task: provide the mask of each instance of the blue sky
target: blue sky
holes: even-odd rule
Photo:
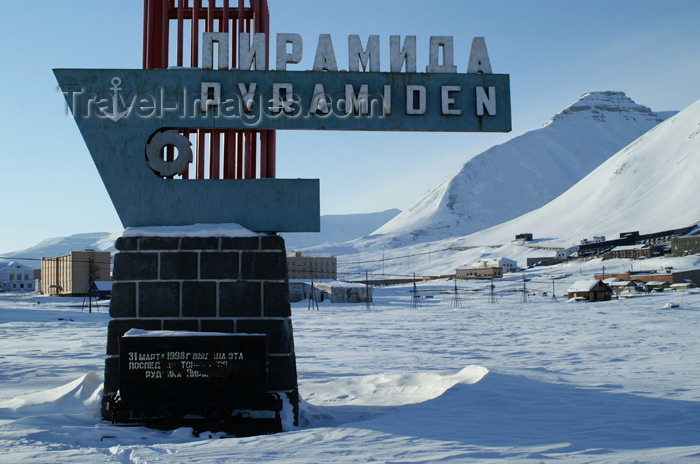
[[[681,110],[700,98],[700,2],[692,0],[577,1],[539,0],[447,1],[384,0],[343,2],[327,0],[269,0],[272,32],[300,32],[305,45],[302,63],[287,67],[291,70],[311,70],[318,34],[331,33],[340,69],[347,68],[347,35],[358,33],[364,42],[369,34],[380,34],[383,71],[388,69],[389,35],[417,35],[419,71],[427,64],[430,35],[454,35],[457,72],[465,72],[472,36],[485,37],[494,73],[510,74],[513,128],[510,134],[295,131],[278,132],[277,175],[281,178],[320,178],[322,214],[362,213],[395,208],[405,209],[477,153],[537,127],[588,91],[621,90],[637,102],[658,111]],[[52,68],[141,68],[142,0],[70,0],[63,2],[40,0],[32,3],[0,1],[0,218],[0,252],[24,249],[46,238],[95,231],[117,232],[123,229],[74,121],[66,115],[65,104],[51,72]]]

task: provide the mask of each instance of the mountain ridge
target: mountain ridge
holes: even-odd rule
[[[452,235],[466,235],[506,221],[544,205],[565,191],[619,150],[663,120],[650,109],[636,103],[621,91],[587,92],[582,97],[552,117],[539,128],[492,147],[471,159],[396,217],[372,233],[377,242],[383,235],[386,245],[397,246],[446,238]]]

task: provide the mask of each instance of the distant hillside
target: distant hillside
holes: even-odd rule
[[[340,242],[352,240],[367,235],[400,213],[399,209],[393,209],[375,213],[341,215],[321,215],[321,233],[311,233],[283,234],[286,242],[287,250],[294,251],[307,247],[330,242]],[[34,268],[40,268],[40,258],[66,255],[72,251],[78,251],[84,249],[115,252],[114,243],[120,233],[111,234],[106,232],[76,234],[68,237],[58,237],[46,239],[35,246],[21,250],[0,253],[0,262],[6,262],[15,261]]]
[[[514,233],[533,232],[536,238],[557,238],[559,242],[571,244],[573,239],[604,235],[609,238],[616,238],[620,232],[636,230],[647,233],[688,226],[700,221],[700,180],[700,100],[651,130],[617,153],[566,192],[543,207],[508,222],[466,237],[470,243],[488,240],[489,242],[510,240]]]
[[[114,242],[119,234],[112,234],[104,232],[78,234],[66,237],[56,237],[47,239],[32,247],[26,249],[9,252],[2,252],[0,262],[7,262],[14,261],[35,268],[40,268],[41,265],[39,259],[43,257],[53,257],[65,255],[73,251],[79,251],[85,249],[93,249],[97,251],[107,251],[114,252]]]
[[[451,273],[481,259],[505,256],[524,266],[527,257],[552,256],[554,252],[551,247],[566,247],[578,244],[581,239],[602,235],[609,239],[617,238],[621,232],[638,231],[643,234],[690,226],[700,221],[700,206],[696,200],[700,195],[700,101],[655,127],[615,154],[567,191],[544,206],[504,223],[473,233],[390,249],[381,248],[381,237],[372,236],[316,252],[338,255],[339,271],[346,275],[364,275],[366,271],[391,275],[436,275]],[[515,234],[532,233],[535,240],[529,243],[513,242]]]
[[[374,213],[339,215],[321,215],[321,231],[317,233],[288,233],[282,234],[285,240],[287,251],[295,251],[306,248],[327,243],[338,243],[356,239],[369,234],[398,215],[401,211],[397,208]]]
[[[615,153],[664,120],[648,108],[635,103],[622,92],[591,92],[583,95],[580,99],[551,118],[542,128],[527,133],[488,150],[473,158],[457,171],[427,193],[412,206],[373,233],[368,242],[374,240],[374,246],[395,247],[473,233],[522,215],[545,204],[564,192]]]

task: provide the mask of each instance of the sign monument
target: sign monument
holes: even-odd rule
[[[307,52],[300,33],[276,33],[275,70],[269,69],[270,49],[269,13],[266,0],[225,0],[222,6],[199,0],[144,0],[144,69],[55,69],[57,80],[126,231],[117,241],[105,373],[103,417],[119,423],[137,421],[175,427],[189,416],[201,417],[207,427],[246,433],[255,427],[246,421],[267,409],[278,421],[287,408],[298,418],[298,395],[284,242],[277,232],[315,232],[320,228],[318,179],[276,179],[276,130],[338,130],[506,132],[511,130],[509,75],[493,74],[483,37],[473,38],[466,73],[454,66],[453,36],[430,36],[425,72],[418,72],[416,36],[347,36],[348,70],[339,68],[331,35],[321,33],[315,46],[313,70],[291,70]],[[196,224],[214,224],[225,230],[246,227],[251,233],[194,234],[184,231]],[[381,72],[380,49],[389,45],[389,72]],[[185,67],[185,30],[189,38],[189,67]],[[180,389],[202,393],[189,401]],[[176,43],[170,47],[170,26],[176,28]],[[134,392],[149,391],[148,402]]]

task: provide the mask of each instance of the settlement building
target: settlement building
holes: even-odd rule
[[[700,235],[694,235],[696,236],[678,237],[673,237],[671,241],[671,253],[675,255],[700,254]]]
[[[304,256],[299,252],[288,253],[287,260],[289,279],[312,279],[317,280],[324,279],[337,280],[337,258],[333,257],[310,257]]]
[[[499,258],[487,259],[483,259],[471,265],[471,269],[480,269],[500,267],[503,273],[507,273],[516,272],[518,269],[517,262],[507,258],[501,257]]]
[[[503,275],[503,269],[500,267],[489,267],[487,268],[480,268],[458,269],[456,271],[455,278],[458,279],[480,279],[501,278]]]
[[[654,245],[650,246],[646,244],[636,244],[634,245],[618,246],[604,254],[603,260],[612,259],[643,259],[658,256],[662,253],[662,247]]]
[[[89,294],[91,284],[96,281],[110,280],[110,262],[111,256],[110,252],[97,252],[93,250],[72,251],[69,255],[51,258],[42,258],[41,269],[42,278],[41,283],[41,293],[63,296],[84,296]]]
[[[21,292],[30,291],[35,291],[34,269],[16,262],[12,262],[5,264],[0,264],[0,290],[7,291],[17,291]]]
[[[315,283],[313,287],[320,289],[324,294],[321,301],[327,298],[333,303],[356,303],[372,301],[372,288],[363,284],[348,283],[335,281],[336,282],[323,282]]]
[[[597,301],[607,301],[612,299],[612,289],[606,284],[600,280],[594,280],[583,280],[575,282],[567,291],[569,299],[574,299],[587,300],[592,302]]]
[[[298,302],[312,297],[312,290],[315,300],[318,302],[324,301],[327,296],[319,287],[316,281],[312,286],[311,282],[300,280],[289,280],[289,292],[290,302]]]

